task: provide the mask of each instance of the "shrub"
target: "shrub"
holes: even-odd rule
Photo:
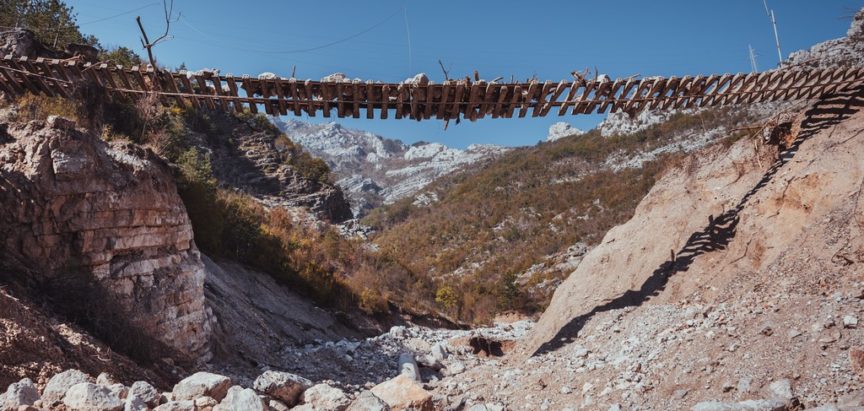
[[[60,97],[50,97],[39,95],[35,95],[31,93],[27,93],[20,97],[16,102],[18,109],[17,115],[18,119],[24,121],[43,120],[52,115],[59,115],[73,120],[78,121],[79,107],[75,101]]]

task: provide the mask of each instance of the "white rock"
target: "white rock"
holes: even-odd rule
[[[92,377],[78,370],[71,369],[55,375],[50,379],[43,391],[41,398],[45,406],[50,406],[58,402],[62,401],[63,397],[70,388],[75,385],[80,383],[93,381]]]
[[[151,408],[159,405],[161,394],[155,387],[144,381],[137,381],[132,384],[129,390],[128,396],[135,396],[141,399]]]
[[[450,361],[446,368],[448,375],[457,375],[462,373],[466,371],[466,366],[460,361]]]
[[[190,400],[183,400],[181,401],[169,401],[155,408],[154,411],[195,411],[194,401]]]
[[[38,390],[31,380],[26,377],[18,382],[9,385],[2,401],[0,401],[0,406],[4,409],[18,409],[18,407],[31,405],[40,399],[40,396]]]
[[[231,385],[231,380],[227,377],[221,375],[205,372],[198,372],[180,381],[175,385],[172,391],[174,401],[191,400],[203,396],[209,396],[219,401],[223,399],[227,393],[228,389]]]
[[[313,410],[320,411],[343,411],[349,406],[350,401],[343,391],[337,388],[324,384],[317,384],[306,390],[302,395],[302,400],[305,405],[311,405]]]
[[[267,406],[263,400],[253,389],[247,388],[243,388],[239,386],[232,386],[227,392],[224,398],[213,410],[216,411],[267,411]]]
[[[270,80],[277,79],[278,77],[275,73],[269,72],[262,72],[256,77],[260,80]]]
[[[129,395],[125,401],[124,406],[124,411],[144,411],[149,409],[148,404],[141,398],[135,395]]]
[[[99,411],[121,411],[124,407],[124,402],[112,392],[109,388],[88,382],[83,382],[70,387],[63,398],[63,404],[69,408],[76,410]]]
[[[290,406],[296,405],[302,392],[312,386],[312,382],[305,378],[285,372],[273,371],[267,371],[254,380],[253,388],[259,392],[275,398]]]
[[[858,319],[856,316],[852,315],[845,315],[843,318],[843,324],[845,328],[856,328],[858,323]]]
[[[360,393],[347,409],[346,411],[388,411],[391,409],[389,405],[370,391],[367,390]]]
[[[566,122],[558,122],[550,126],[546,140],[548,142],[552,142],[568,136],[576,136],[585,134],[585,131],[572,127],[572,125]]]

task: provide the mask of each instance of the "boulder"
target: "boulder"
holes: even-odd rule
[[[69,389],[76,384],[93,381],[92,377],[78,370],[71,369],[57,374],[52,377],[44,388],[41,398],[43,404],[47,407],[62,401],[64,396]]]
[[[289,406],[282,402],[274,399],[270,399],[267,403],[270,410],[273,411],[287,411],[291,408]]]
[[[213,398],[206,396],[197,398],[193,401],[194,405],[199,409],[208,407],[213,408],[220,403]],[[230,388],[229,391],[230,394]],[[226,398],[227,400],[227,395]]]
[[[268,409],[264,401],[253,389],[245,388],[238,386],[232,386],[228,391],[224,398],[214,409],[214,411],[264,411]]]
[[[124,402],[112,392],[109,388],[89,382],[83,382],[70,387],[63,398],[63,403],[67,408],[75,410],[100,411],[121,411],[124,407]]]
[[[325,384],[317,384],[306,390],[302,395],[303,406],[308,410],[323,411],[343,411],[350,405],[350,400],[342,390]]]
[[[174,401],[193,400],[198,397],[208,396],[220,401],[225,397],[231,384],[231,380],[227,377],[220,375],[207,372],[198,372],[180,381],[174,387],[172,392]]]
[[[31,380],[26,377],[18,382],[9,385],[5,394],[0,402],[0,408],[5,409],[16,409],[22,406],[30,406],[40,399],[40,396],[38,390]]]
[[[380,384],[372,388],[371,392],[390,406],[394,410],[401,410],[414,409],[424,411],[433,409],[432,395],[428,392],[415,380],[410,376],[402,373],[401,375]]]
[[[128,396],[136,396],[142,400],[150,407],[154,407],[159,406],[161,394],[155,387],[144,381],[137,381],[131,385]]]
[[[148,404],[141,398],[135,395],[129,395],[126,399],[123,410],[126,411],[144,411],[149,409]]]
[[[387,411],[391,410],[389,405],[370,391],[362,391],[349,406],[346,411]]]
[[[268,395],[283,402],[290,407],[296,405],[301,394],[312,385],[311,381],[302,377],[290,373],[275,371],[267,371],[256,378],[253,384],[253,388],[260,393]]]

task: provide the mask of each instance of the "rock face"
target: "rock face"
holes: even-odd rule
[[[209,358],[208,340],[211,327],[204,304],[204,267],[193,243],[191,226],[166,165],[151,152],[127,143],[106,144],[97,137],[75,130],[73,122],[52,116],[47,122],[34,121],[28,124],[0,124],[0,129],[6,129],[7,138],[0,141],[0,253],[5,269],[17,275],[18,280],[32,282],[54,290],[58,298],[85,298],[97,303],[89,315],[123,322],[123,329],[131,330],[175,353],[178,358],[196,360]]]
[[[817,44],[807,50],[796,51],[790,54],[788,59],[783,66],[827,67],[846,66],[859,66],[864,64],[864,10],[859,10],[854,17],[851,25],[847,32],[847,36]]]
[[[355,216],[362,216],[372,208],[398,200],[415,194],[436,178],[455,171],[467,165],[495,157],[508,150],[502,147],[489,145],[473,145],[464,150],[456,149],[435,143],[416,143],[410,146],[398,140],[384,138],[369,132],[347,129],[336,123],[318,125],[295,120],[273,121],[288,137],[327,162],[338,179],[337,184],[348,194]]]
[[[240,121],[230,116],[218,116],[210,120],[217,128],[230,133],[231,144],[222,144],[211,139],[202,139],[204,148],[211,152],[213,164],[219,164],[213,170],[215,176],[222,184],[236,188],[254,196],[269,206],[296,207],[306,207],[320,218],[335,223],[340,223],[353,217],[350,207],[341,189],[327,182],[315,180],[305,177],[294,167],[286,162],[284,157],[290,156],[284,143],[280,141],[279,134],[269,123],[259,124],[257,116],[247,120]]]
[[[638,306],[649,300],[673,301],[697,292],[702,300],[710,302],[723,297],[722,290],[732,287],[749,290],[759,284],[773,284],[783,296],[804,288],[801,284],[810,284],[817,290],[820,278],[844,279],[863,261],[864,249],[861,215],[853,210],[861,210],[860,182],[864,174],[864,164],[855,155],[864,149],[864,141],[857,137],[864,122],[864,114],[843,108],[860,103],[860,97],[848,93],[818,103],[799,118],[798,141],[775,162],[770,149],[754,153],[752,142],[742,141],[729,148],[703,154],[698,161],[700,166],[666,175],[643,200],[630,221],[609,231],[600,245],[587,254],[580,265],[558,289],[525,348],[531,353],[555,350],[578,335],[581,324],[597,313],[613,309]],[[817,243],[834,245],[829,247],[808,247]],[[789,278],[781,282],[768,279],[775,278]]]

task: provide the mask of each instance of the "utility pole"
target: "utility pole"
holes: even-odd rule
[[[769,9],[767,4],[767,0],[763,0],[763,4],[772,24],[775,41],[776,46],[778,55],[778,66],[782,64],[783,58],[780,41],[778,33],[776,20],[775,15],[773,9]]]
[[[754,73],[758,72],[758,68],[756,59],[756,55],[755,51],[752,46],[753,45],[748,45],[749,55],[751,66],[751,71]]]

